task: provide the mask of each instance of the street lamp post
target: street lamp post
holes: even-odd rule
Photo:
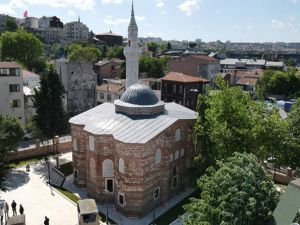
[[[55,155],[56,163],[56,167],[59,168],[59,154],[58,149],[59,141],[59,137],[60,136],[56,135],[53,140],[54,140],[55,150]]]

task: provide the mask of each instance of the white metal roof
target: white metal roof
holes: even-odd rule
[[[74,117],[68,121],[72,124],[84,126],[84,130],[95,135],[112,135],[115,139],[125,143],[146,143],[160,133],[176,122],[178,120],[191,120],[196,119],[196,112],[175,103],[165,103],[165,112],[163,115],[159,115],[148,117],[130,117],[115,112],[115,105],[111,103],[105,103]]]

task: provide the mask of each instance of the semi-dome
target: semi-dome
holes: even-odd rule
[[[158,103],[160,101],[159,100],[152,89],[149,87],[145,85],[141,84],[135,84],[133,85],[132,85],[125,91],[121,97],[121,101],[132,104],[137,105],[154,105]]]

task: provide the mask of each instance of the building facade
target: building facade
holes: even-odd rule
[[[209,84],[209,80],[188,75],[180,73],[173,72],[169,72],[165,77],[161,78],[162,83],[161,98],[164,102],[175,102],[188,108],[195,110],[197,103],[197,99],[199,94],[203,93],[205,85]]]
[[[70,119],[73,147],[74,184],[85,187],[90,196],[101,202],[106,201],[113,203],[117,210],[129,217],[142,217],[161,204],[165,204],[180,191],[185,187],[186,182],[184,175],[187,169],[191,167],[194,154],[194,148],[191,136],[194,123],[196,119],[196,112],[175,103],[165,103],[159,100],[152,89],[138,82],[135,77],[138,72],[138,66],[130,61],[126,62],[132,65],[131,72],[126,74],[126,80],[136,81],[127,87],[121,98],[111,103],[105,103],[74,117]],[[137,58],[139,52],[133,41],[128,43],[126,53],[133,52]],[[131,31],[137,35],[136,30],[129,29],[129,37],[133,37]],[[134,19],[133,8],[132,13]]]
[[[65,89],[65,101],[66,106],[65,107],[69,115],[76,115],[90,109],[95,106],[96,90],[96,75],[93,70],[93,66],[92,63],[78,62],[70,62],[65,59],[61,59],[56,61],[56,70],[60,77],[63,85]]]
[[[22,69],[20,65],[14,62],[0,62],[0,115],[4,116],[7,115],[12,116],[20,120],[23,125],[25,124],[24,105],[23,86],[23,80]]]
[[[64,30],[66,34],[66,38],[70,41],[87,41],[89,38],[89,28],[79,20],[78,21],[66,23],[64,26]]]
[[[116,34],[111,31],[110,32],[98,34],[97,33],[96,38],[103,42],[105,44],[109,46],[122,46],[123,44],[123,36]]]
[[[112,79],[121,78],[122,69],[122,65],[124,62],[124,60],[117,59],[117,58],[110,59],[112,60],[105,59],[94,64],[94,71],[96,72],[97,76],[97,83],[100,84],[103,82],[103,79]]]
[[[197,77],[199,77],[213,81],[216,77],[217,75],[220,71],[220,65],[219,60],[216,59],[212,57],[201,55],[188,55],[190,56],[181,57],[169,60],[169,71],[171,71],[186,74]]]

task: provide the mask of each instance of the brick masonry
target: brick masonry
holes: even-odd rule
[[[167,204],[168,200],[185,187],[185,184],[183,176],[185,172],[191,165],[194,154],[194,146],[191,139],[191,134],[194,120],[180,120],[178,121],[145,144],[139,144],[123,143],[115,139],[110,135],[94,136],[95,140],[95,151],[89,150],[89,136],[93,135],[83,131],[83,126],[71,125],[73,141],[76,138],[77,146],[77,151],[73,150],[73,160],[74,170],[77,174],[75,181],[77,185],[86,187],[88,194],[99,202],[113,202],[117,209],[128,217],[142,217],[153,209],[154,205]],[[103,177],[103,161],[109,159],[113,162],[113,177]],[[105,191],[105,180],[110,178],[113,179],[114,192],[107,194]],[[157,165],[155,162],[155,155],[158,148],[161,152],[161,161]],[[119,160],[121,157],[124,161],[124,174],[119,171]],[[124,195],[124,206],[121,206],[118,201],[119,192]],[[181,140],[176,142],[175,137],[175,133],[178,128],[181,132]],[[154,201],[154,192],[156,188],[160,188],[160,197]],[[177,177],[178,184],[176,187],[172,187],[174,177]],[[170,161],[170,154],[172,154],[173,162]],[[184,148],[184,157],[180,154]],[[174,159],[178,156],[178,159]]]

